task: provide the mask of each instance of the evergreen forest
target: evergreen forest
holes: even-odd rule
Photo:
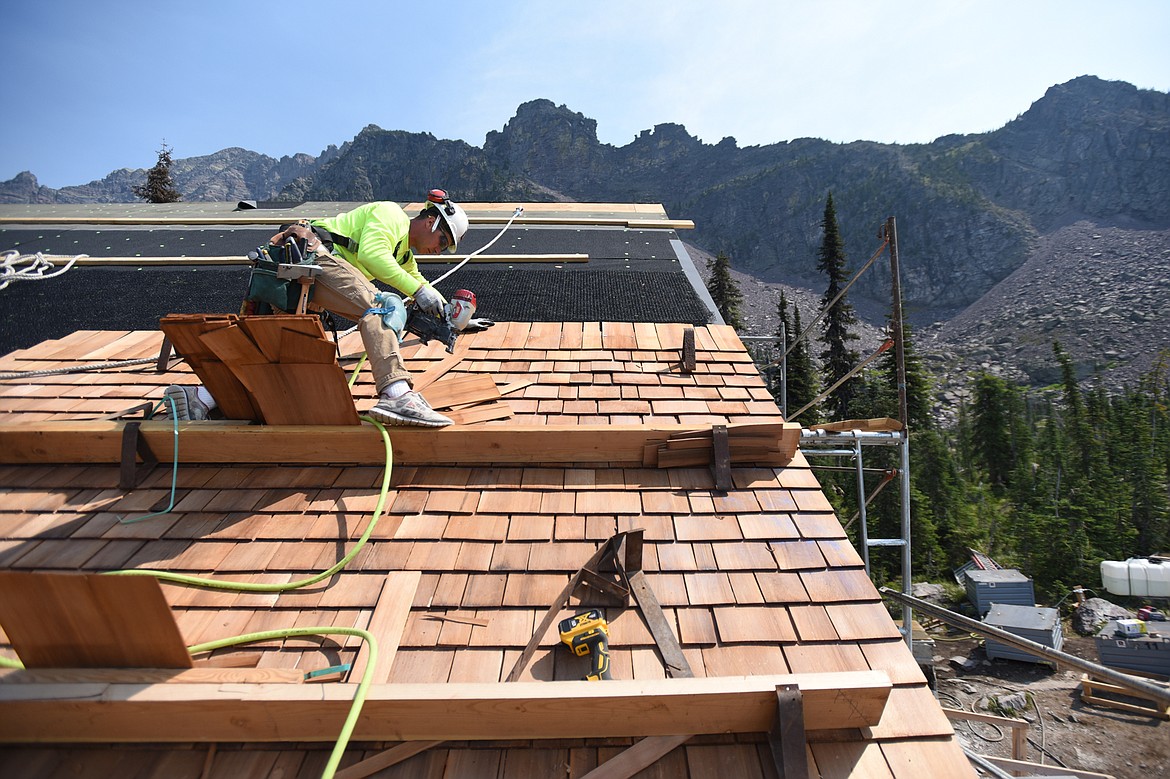
[[[1160,353],[1151,370],[1132,386],[1108,388],[1098,376],[1077,377],[1074,357],[1054,341],[1051,356],[1062,380],[1049,387],[1019,386],[989,372],[968,376],[962,403],[942,423],[935,404],[934,381],[916,352],[911,328],[903,324],[906,399],[910,448],[910,514],[914,581],[946,582],[974,549],[1033,578],[1038,600],[1057,603],[1078,585],[1102,594],[1099,562],[1170,552],[1170,352]],[[861,355],[850,348],[856,319],[844,296],[828,309],[848,276],[831,195],[825,207],[823,241],[817,262],[827,281],[819,325],[805,339],[798,311],[781,294],[777,311],[787,357],[787,406],[790,418],[806,427],[820,422],[900,416],[896,356],[891,348],[859,369]],[[898,538],[901,520],[898,447],[870,446],[864,453],[867,525],[869,538]],[[836,467],[808,458],[855,544],[860,500],[854,463]],[[897,547],[874,547],[870,555],[872,577],[877,584],[901,585],[901,558]],[[730,280],[723,266],[713,296],[718,306]],[[780,385],[771,369],[766,374],[779,403]]]

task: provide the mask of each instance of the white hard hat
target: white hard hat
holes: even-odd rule
[[[449,199],[444,190],[434,189],[428,195],[427,209],[435,209],[446,224],[453,239],[453,243],[446,249],[450,253],[454,253],[457,249],[458,244],[468,229],[469,221],[465,212],[460,206]],[[435,220],[432,226],[432,232],[438,228],[439,221]]]

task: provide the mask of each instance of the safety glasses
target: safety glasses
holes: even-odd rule
[[[453,243],[453,239],[449,233],[448,228],[444,220],[440,216],[436,215],[432,227],[431,232],[439,232],[440,248],[441,251],[446,251]]]

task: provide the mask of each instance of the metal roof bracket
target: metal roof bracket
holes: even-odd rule
[[[712,425],[712,434],[713,456],[712,463],[714,474],[715,490],[724,493],[729,491],[734,487],[731,475],[731,458],[728,431],[727,425]]]
[[[778,774],[786,779],[809,779],[808,762],[806,754],[806,740],[802,694],[797,684],[783,684],[776,687],[777,705],[777,716],[768,737],[773,757]]]
[[[680,366],[682,373],[687,374],[693,373],[696,368],[696,357],[695,332],[693,326],[689,326],[683,330],[683,345],[682,345]]]
[[[121,464],[119,484],[120,489],[128,491],[134,489],[145,475],[151,471],[158,463],[158,459],[144,438],[139,435],[141,423],[139,420],[126,423],[122,433]],[[141,456],[143,461],[141,468],[137,465],[136,456]]]

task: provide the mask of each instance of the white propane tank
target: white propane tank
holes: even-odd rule
[[[1100,567],[1103,586],[1109,592],[1115,595],[1143,597],[1164,598],[1170,597],[1170,563],[1144,558],[1131,558],[1125,561],[1102,561]]]

